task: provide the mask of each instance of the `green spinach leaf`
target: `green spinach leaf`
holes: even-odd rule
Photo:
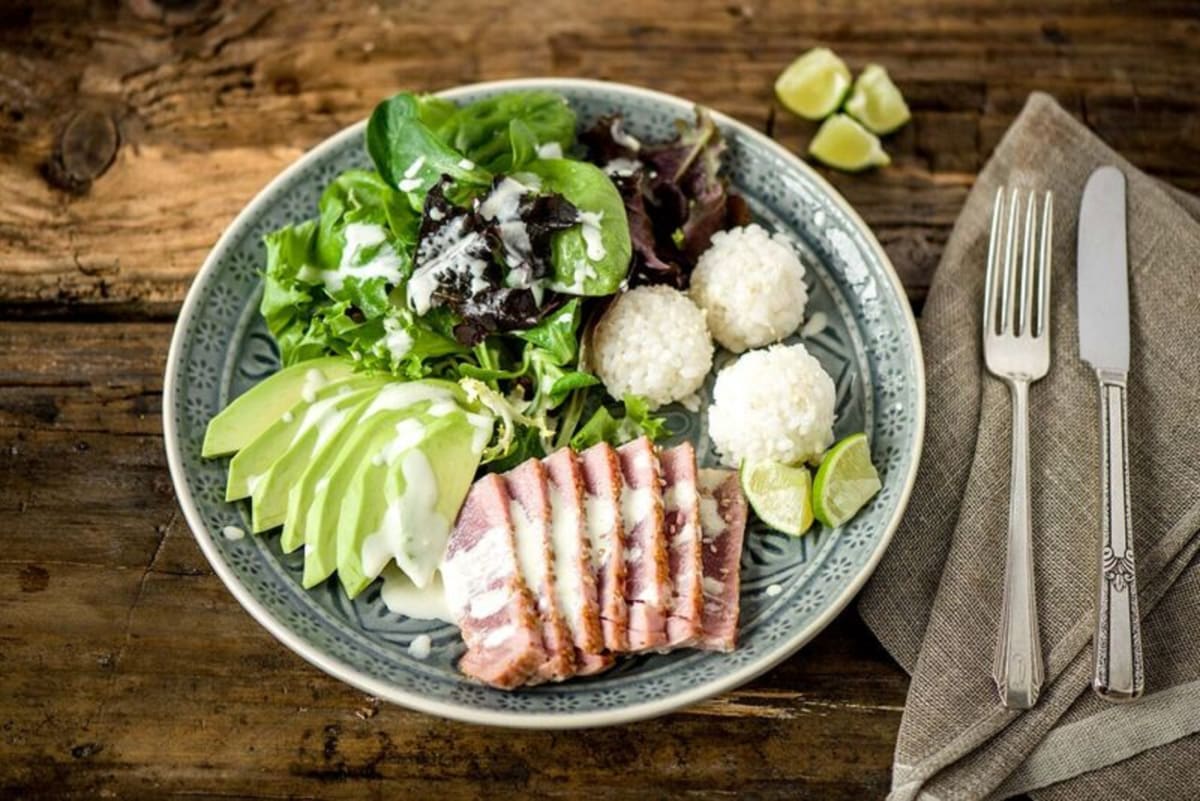
[[[517,152],[526,153],[528,149],[526,142],[516,145],[513,140],[514,122],[521,123],[516,129],[519,137],[531,141],[534,155],[538,146],[557,142],[565,153],[573,146],[575,135],[575,115],[560,94],[541,90],[509,92],[466,104],[436,128],[437,133],[444,142],[491,173],[505,173],[515,170],[514,156]]]
[[[446,112],[445,101],[418,97],[409,93],[400,93],[380,103],[373,112],[368,122],[366,138],[368,151],[379,173],[389,185],[415,199],[414,206],[419,207],[424,194],[445,174],[464,187],[486,187],[491,179],[490,173],[465,159],[464,155],[433,132],[426,120],[433,121],[443,120]]]
[[[532,162],[525,169],[541,178],[545,190],[561,194],[585,215],[583,222],[569,229],[555,233],[552,240],[552,259],[554,270],[554,289],[571,294],[597,296],[611,294],[617,290],[628,274],[632,250],[628,223],[623,200],[609,177],[597,167],[588,163],[563,159],[551,159]]]

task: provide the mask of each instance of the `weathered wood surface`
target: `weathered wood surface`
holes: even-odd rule
[[[815,127],[773,108],[770,82],[791,57],[814,44],[832,45],[856,67],[873,60],[887,65],[910,99],[915,121],[889,142],[894,167],[860,177],[826,173],[873,226],[919,304],[960,204],[976,173],[1031,89],[1048,90],[1137,164],[1185,189],[1200,190],[1200,3],[990,3],[979,0],[852,3],[713,0],[513,3],[507,0],[382,3],[10,0],[0,4],[0,590],[0,798],[384,798],[430,791],[449,798],[544,797],[628,798],[744,795],[766,798],[863,799],[883,796],[907,680],[850,612],[802,652],[748,687],[660,721],[580,734],[513,733],[474,728],[379,705],[303,663],[257,627],[213,576],[178,514],[166,469],[160,430],[161,378],[171,323],[193,274],[225,224],[276,172],[321,139],[365,115],[378,98],[402,87],[429,89],[493,78],[552,73],[622,80],[688,96],[770,131],[789,148],[803,148]]]

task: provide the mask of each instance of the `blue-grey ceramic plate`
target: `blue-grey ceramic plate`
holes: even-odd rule
[[[817,528],[799,540],[758,529],[748,531],[743,560],[739,648],[729,655],[688,651],[626,659],[605,675],[505,694],[465,681],[454,668],[462,647],[454,627],[395,616],[380,602],[378,584],[351,603],[332,580],[310,592],[301,588],[302,552],[282,555],[276,534],[232,540],[221,535],[225,526],[246,527],[248,508],[223,502],[226,461],[200,458],[206,423],[231,399],[278,368],[277,352],[257,313],[265,232],[315,214],[318,196],[328,181],[346,168],[368,166],[360,123],[318,145],[272,182],[237,217],[206,260],[187,297],[174,334],[165,377],[164,429],[170,467],[180,504],[202,550],[235,597],[271,633],[314,665],[373,695],[432,714],[486,724],[549,728],[606,725],[659,715],[738,686],[792,654],[831,621],[863,585],[885,549],[906,504],[919,460],[924,422],[924,383],[917,331],[899,281],[882,248],[860,218],[828,184],[791,153],[745,125],[715,113],[729,144],[729,175],[763,223],[790,236],[809,264],[810,312],[822,312],[829,325],[804,340],[838,384],[837,436],[867,430],[884,485],[881,493],[849,524],[836,532]],[[649,140],[669,138],[675,120],[692,116],[691,102],[625,85],[580,80],[536,79],[466,86],[444,93],[455,101],[467,101],[517,88],[543,87],[564,93],[584,125],[603,113],[622,112],[633,135]],[[670,415],[712,462],[702,416],[675,409]],[[408,644],[421,633],[432,637],[432,652],[423,660],[410,655]]]

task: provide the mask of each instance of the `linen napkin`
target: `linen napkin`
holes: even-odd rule
[[[1049,799],[1200,798],[1200,649],[1194,626],[1200,611],[1200,367],[1200,223],[1193,214],[1200,205],[1169,190],[1122,159],[1044,94],[1033,94],[977,180],[943,254],[920,324],[928,380],[926,437],[921,466],[904,521],[859,603],[859,612],[912,679],[899,734],[891,797],[894,801],[999,798],[1027,791]],[[1135,704],[1116,707],[1093,698],[1089,690],[1101,492],[1098,396],[1095,374],[1079,359],[1076,306],[1076,230],[1081,193],[1091,170],[1106,163],[1120,167],[1127,179],[1132,349],[1128,400],[1131,496],[1146,662],[1147,695]],[[991,676],[1001,599],[1009,490],[1010,414],[1008,391],[984,369],[980,328],[985,260],[993,198],[999,185],[1055,192],[1050,374],[1031,388],[1031,494],[1039,617],[1046,678],[1039,704],[1028,712],[1007,711],[999,702]]]

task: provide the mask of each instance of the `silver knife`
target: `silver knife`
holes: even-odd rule
[[[1144,679],[1130,510],[1126,398],[1130,351],[1125,178],[1116,167],[1106,166],[1092,172],[1082,197],[1078,230],[1077,263],[1080,356],[1094,368],[1099,379],[1103,493],[1093,681],[1093,690],[1104,700],[1116,702],[1135,700],[1143,693]]]

